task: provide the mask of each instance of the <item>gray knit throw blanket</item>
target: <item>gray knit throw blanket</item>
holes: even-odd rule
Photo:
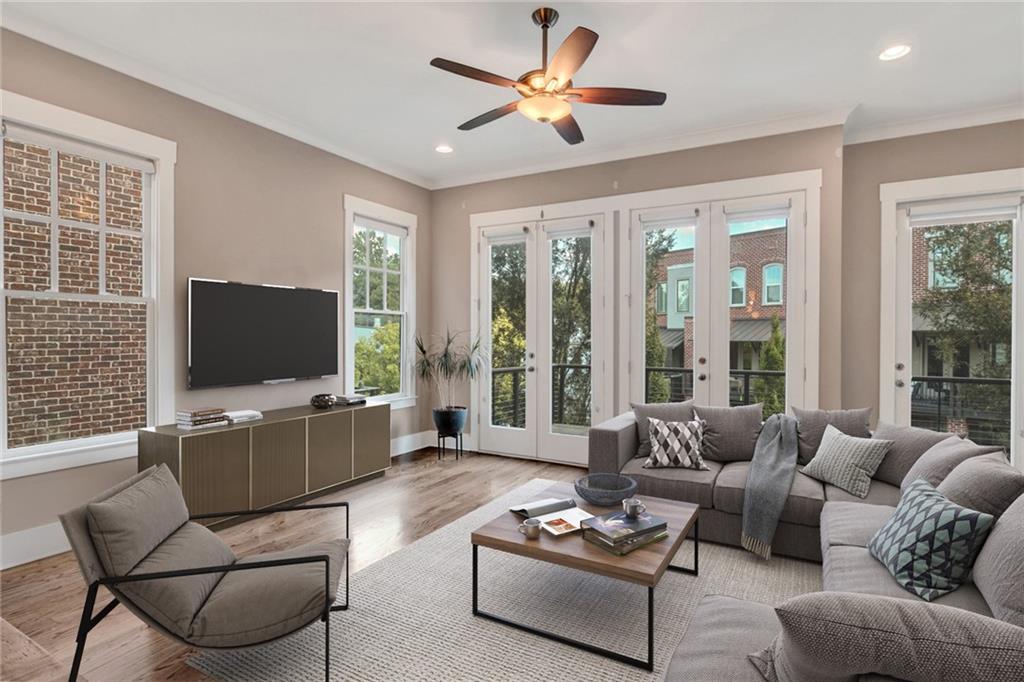
[[[788,497],[795,476],[798,450],[796,420],[790,416],[777,414],[770,417],[764,424],[756,444],[745,487],[741,544],[747,550],[766,560],[770,559],[772,543],[780,515]]]

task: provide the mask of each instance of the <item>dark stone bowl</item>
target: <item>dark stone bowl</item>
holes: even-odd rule
[[[596,473],[583,476],[575,481],[575,489],[578,495],[588,502],[598,506],[614,506],[631,497],[637,492],[638,484],[634,479],[620,474],[604,473]]]

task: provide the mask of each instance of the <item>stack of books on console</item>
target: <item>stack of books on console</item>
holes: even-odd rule
[[[584,540],[592,543],[611,553],[621,556],[641,547],[666,538],[668,534],[666,521],[645,512],[633,519],[628,518],[623,510],[586,519],[582,523]]]
[[[365,395],[356,393],[350,393],[352,394],[335,395],[335,404],[339,406],[349,406],[365,404],[367,399]]]
[[[222,408],[211,408],[207,407],[190,410],[179,410],[176,414],[176,424],[179,429],[190,430],[209,428],[228,425],[229,423],[227,416]]]
[[[264,418],[262,412],[255,410],[237,410],[224,413],[225,418],[232,424],[236,424],[260,420]]]

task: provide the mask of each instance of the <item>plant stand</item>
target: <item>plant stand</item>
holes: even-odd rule
[[[442,460],[446,451],[445,445],[445,441],[448,437],[454,440],[454,450],[457,460],[464,454],[463,441],[463,433],[451,434],[445,434],[437,433],[438,453],[438,461]]]

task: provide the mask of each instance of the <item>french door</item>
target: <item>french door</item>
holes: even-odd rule
[[[602,267],[604,216],[599,215],[486,227],[480,231],[478,268],[481,339],[490,361],[479,384],[479,450],[583,465],[587,460],[587,432],[599,409],[606,346],[599,333],[604,315]]]
[[[816,391],[809,390],[805,366],[805,194],[796,193],[631,210],[629,233],[631,274],[629,305],[631,318],[629,377],[632,400],[647,402],[694,400],[699,404],[723,406],[762,403],[765,414],[786,411],[790,405],[802,406],[816,401]]]

